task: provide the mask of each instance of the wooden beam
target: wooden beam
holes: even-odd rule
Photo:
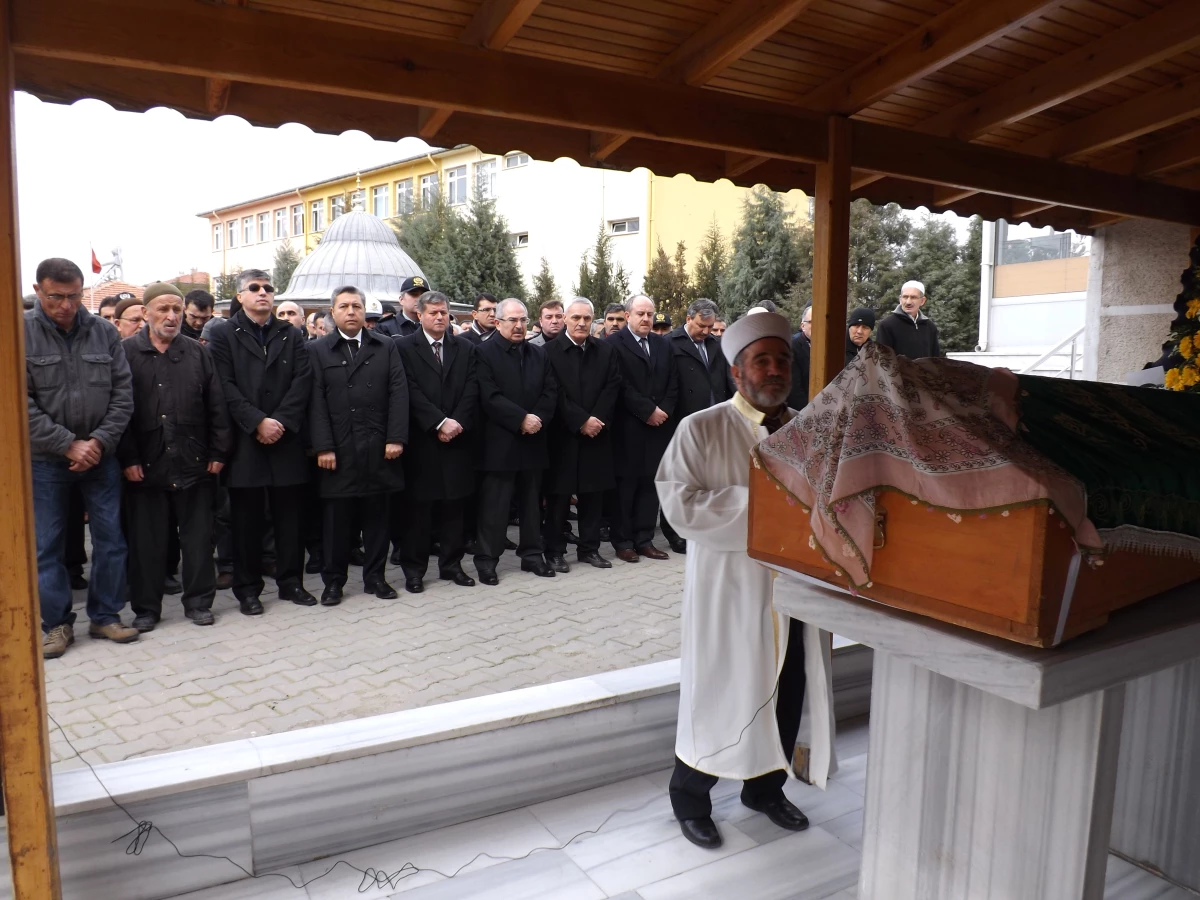
[[[1088,224],[1090,228],[1098,228],[1118,223],[1127,219],[1127,217],[1113,214],[1096,212],[1091,214]]]
[[[506,47],[531,16],[540,4],[541,0],[484,0],[459,38],[461,42],[494,50],[500,50]]]
[[[417,135],[426,140],[433,140],[453,113],[452,109],[441,107],[420,107],[418,111],[418,118]]]
[[[1018,221],[1026,219],[1037,213],[1052,208],[1058,204],[1037,201],[1013,200],[1010,217],[1014,221]]]
[[[883,174],[856,169],[853,169],[851,173],[851,191],[858,190],[886,178]]]
[[[881,51],[820,86],[805,97],[802,103],[806,108],[850,115],[869,106],[1027,23],[1060,4],[1062,0],[961,0],[957,4],[902,37]]]
[[[769,161],[768,157],[747,154],[729,153],[726,156],[725,172],[727,177],[732,179],[745,174]]]
[[[852,132],[850,122],[840,117],[830,117],[828,134],[829,161],[817,164],[814,198],[813,295],[809,397],[815,397],[845,367],[845,335],[847,315],[851,152]]]
[[[1200,128],[1192,128],[1187,131],[1145,148],[1134,151],[1132,167],[1124,172],[1137,176],[1159,176],[1200,162]]]
[[[592,159],[599,161],[605,161],[625,144],[632,136],[628,134],[594,131],[591,133]]]
[[[0,423],[7,437],[7,451],[0,459],[0,476],[5,486],[0,517],[0,605],[0,767],[14,900],[61,900],[42,652],[42,635],[38,593],[25,368],[23,292],[20,285],[21,259],[19,248],[14,133],[14,74],[9,32],[10,0],[0,0],[0,261],[0,318],[7,323],[0,331],[0,409]]]
[[[936,206],[948,206],[969,198],[978,193],[978,191],[954,187],[937,187],[934,192],[934,201]]]
[[[206,83],[206,99],[205,110],[209,115],[216,116],[223,114],[227,107],[233,82],[226,79],[214,78],[207,78]]]

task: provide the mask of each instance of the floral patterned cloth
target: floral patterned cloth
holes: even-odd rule
[[[837,569],[844,571],[855,586],[864,587],[870,580],[877,491],[890,489],[957,519],[964,513],[981,514],[1047,502],[1068,522],[1080,547],[1099,553],[1104,545],[1087,516],[1084,485],[1016,435],[1017,378],[1011,373],[946,359],[910,360],[872,342],[791,422],[757,446],[755,460],[808,511],[815,544]]]

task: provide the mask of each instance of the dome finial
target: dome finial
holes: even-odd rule
[[[356,174],[356,186],[351,198],[351,211],[363,211],[365,208],[365,198],[361,181],[361,174]]]

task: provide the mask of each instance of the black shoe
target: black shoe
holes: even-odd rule
[[[318,604],[318,599],[301,586],[298,586],[286,589],[281,589],[279,592],[280,599],[287,600],[292,602],[297,605],[306,606],[314,606]]]
[[[208,626],[215,624],[215,615],[208,609],[189,609],[185,611],[185,616],[198,626]]]
[[[325,587],[320,600],[321,605],[326,606],[335,606],[341,604],[343,597],[343,587],[340,585],[329,585]]]
[[[506,539],[504,549],[511,551],[515,551],[518,549],[518,545],[510,540]]]
[[[679,823],[684,837],[697,846],[707,849],[716,849],[722,846],[723,840],[714,822],[710,816],[698,818],[680,820]]]
[[[142,614],[135,617],[131,624],[139,633],[146,633],[154,630],[158,622],[158,618],[149,614]]]
[[[322,569],[323,561],[321,557],[309,554],[305,569],[306,574],[319,574]]]
[[[423,578],[419,577],[406,577],[405,584],[405,589],[407,592],[416,594],[424,592]]]
[[[597,552],[592,552],[588,553],[582,553],[578,554],[578,562],[585,563],[597,568],[605,569],[612,568],[611,562],[604,558]]]
[[[402,566],[402,557],[400,548],[398,547],[392,550],[390,557],[390,564],[394,566]]]
[[[255,616],[262,615],[264,610],[261,602],[258,597],[249,597],[251,598],[239,599],[240,611],[245,615]]]
[[[610,541],[611,533],[609,526],[602,526],[599,530],[599,537],[602,542],[606,542]]]
[[[668,539],[668,541],[670,548],[674,553],[681,554],[686,554],[687,545],[685,539]]]
[[[72,571],[69,576],[71,590],[83,590],[88,588],[89,584],[88,580],[83,575],[81,570],[79,571]]]
[[[355,566],[362,567],[365,563],[365,554],[364,549],[360,547],[352,549],[349,556],[349,564]]]
[[[479,581],[484,584],[493,586],[498,585],[499,581],[495,569],[490,569],[480,568],[477,566]]]
[[[521,570],[527,572],[531,572],[540,577],[555,577],[555,570],[544,561],[540,559],[531,559],[529,560],[522,560],[521,566]]]
[[[163,593],[169,595],[177,595],[182,593],[183,589],[180,581],[178,577],[173,575],[168,575],[164,582]]]
[[[453,572],[444,573],[439,576],[441,580],[452,581],[457,585],[468,587],[477,585],[475,580],[460,569]]]
[[[578,537],[568,528],[563,535],[563,539],[570,545],[578,545]]]
[[[791,831],[803,831],[809,827],[809,820],[802,811],[783,796],[763,803],[751,803],[742,795],[742,804],[749,808],[765,814],[773,823],[781,828]]]
[[[562,554],[549,557],[549,563],[552,569],[556,572],[565,574],[570,572],[570,567]]]
[[[219,572],[216,577],[216,589],[221,590],[232,588],[233,576],[231,572]]]
[[[261,564],[260,572],[263,577],[274,578],[277,573],[277,565],[275,559],[267,560],[264,559]]]
[[[381,581],[376,583],[363,586],[366,593],[373,594],[380,599],[396,599],[398,594],[392,586],[385,581]]]

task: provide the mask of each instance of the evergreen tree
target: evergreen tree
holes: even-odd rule
[[[291,277],[301,260],[301,254],[294,248],[289,240],[284,240],[278,248],[274,256],[272,274],[274,285],[280,293],[285,292],[290,282]]]
[[[982,244],[982,220],[977,216],[971,218],[965,245],[958,245],[953,227],[942,219],[929,218],[914,230],[912,242],[905,256],[904,272],[906,280],[912,278],[925,283],[927,302],[922,311],[936,322],[943,351],[973,351],[977,345]]]
[[[573,289],[576,295],[585,297],[593,302],[598,315],[602,315],[606,306],[612,303],[623,303],[629,293],[629,274],[619,262],[615,262],[612,255],[611,238],[602,222],[599,228],[596,244],[590,250],[585,252],[581,260],[578,280]]]
[[[673,285],[673,269],[670,258],[666,254],[660,240],[655,254],[643,281],[643,292],[656,302],[656,308],[661,309],[662,304],[670,301]]]
[[[899,289],[905,278],[901,266],[912,229],[911,223],[896,203],[877,208],[864,199],[851,203],[848,308],[864,306],[875,309],[877,316],[891,312],[898,301]]]
[[[798,328],[803,316],[803,311],[812,301],[813,253],[813,230],[810,223],[805,223],[797,227],[795,238],[798,262],[798,272],[797,279],[789,288],[781,303],[778,304],[778,311],[787,316],[794,326]]]
[[[791,221],[791,213],[786,207],[781,196],[760,186],[744,200],[742,219],[734,236],[731,260],[721,285],[726,312],[735,318],[763,300],[782,302],[789,288],[799,277],[799,262],[794,226]]]
[[[468,296],[454,293],[461,288],[457,262],[461,240],[462,221],[450,208],[439,192],[430,203],[389,223],[397,232],[401,247],[418,265],[435,290],[446,292],[452,299],[473,300],[473,293]]]
[[[213,283],[213,292],[215,300],[230,300],[234,299],[237,293],[237,282],[241,271],[240,267],[236,272],[229,274],[220,274],[215,277]]]
[[[473,193],[468,212],[459,229],[461,239],[457,269],[463,282],[462,293],[455,294],[461,299],[473,299],[475,292],[485,291],[499,298],[513,297],[523,301],[527,299],[527,291],[509,234],[506,220],[496,211],[496,201],[488,198],[477,188]]]
[[[561,300],[553,275],[549,267],[547,259],[543,256],[540,262],[540,268],[538,272],[533,278],[533,292],[530,298],[531,307],[539,308],[543,304],[552,300]]]
[[[728,248],[714,216],[702,242],[694,270],[693,281],[695,296],[709,299],[715,302],[719,308],[723,306],[723,291],[721,285],[729,260]]]
[[[686,249],[684,241],[679,241],[673,258],[667,256],[659,241],[657,251],[643,282],[643,292],[655,302],[657,312],[666,312],[676,325],[681,324],[685,316],[686,310],[696,295],[686,264]]]

